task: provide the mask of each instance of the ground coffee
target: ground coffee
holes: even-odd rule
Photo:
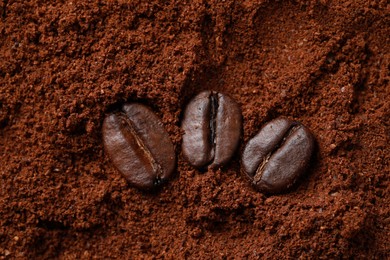
[[[375,0],[217,1],[59,1],[15,0],[0,3],[0,258],[46,258],[176,258],[204,259],[249,258],[372,258],[383,259],[389,256],[389,110],[390,21],[387,1]],[[239,156],[232,157],[228,169],[199,172],[185,161],[181,152],[181,122],[186,104],[204,89],[227,94],[239,103],[243,116],[243,144],[247,143],[265,123],[281,115],[300,122],[311,130],[318,143],[313,165],[296,190],[283,195],[269,196],[255,191],[240,172]],[[104,151],[101,131],[105,116],[128,102],[138,102],[150,107],[158,116],[173,142],[178,159],[175,177],[155,193],[144,193],[130,186],[110,162]]]

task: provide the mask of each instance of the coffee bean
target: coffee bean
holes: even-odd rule
[[[122,173],[129,183],[141,189],[149,189],[160,184],[171,176],[173,172],[175,164],[175,157],[174,148],[169,136],[158,117],[147,107],[140,104],[135,103],[123,105],[122,111],[108,115],[103,122],[103,137],[105,150],[111,159],[116,168]]]
[[[234,153],[238,146],[242,127],[242,120],[241,111],[238,105],[232,98],[220,93],[212,91],[204,91],[199,94],[190,101],[185,111],[182,126],[184,132],[182,146],[183,154],[190,164],[196,167],[201,168],[208,166],[213,168],[221,166],[227,163]]]
[[[268,123],[247,143],[242,156],[242,164],[244,173],[248,176],[254,185],[261,191],[267,193],[279,193],[288,190],[304,172],[308,166],[314,149],[314,138],[308,129],[300,123],[283,118],[277,118]]]

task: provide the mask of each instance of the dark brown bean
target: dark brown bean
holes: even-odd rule
[[[238,146],[242,127],[242,120],[241,111],[237,103],[229,97],[220,93],[212,91],[204,91],[199,94],[190,101],[185,111],[182,126],[184,131],[182,147],[183,153],[186,159],[194,166],[200,168],[207,166],[214,167],[218,167],[227,163],[234,153]]]
[[[277,118],[268,123],[247,143],[242,156],[242,164],[244,173],[248,176],[254,185],[261,191],[267,193],[279,193],[288,190],[304,172],[308,166],[314,149],[314,138],[308,129],[298,122],[292,121],[285,118]]]
[[[170,177],[173,172],[175,164],[175,155],[173,145],[159,118],[147,107],[140,104],[135,103],[123,105],[122,111],[108,115],[105,119],[103,125],[103,137],[105,150],[111,159],[116,168],[122,173],[129,183],[141,189],[149,189],[161,183]]]

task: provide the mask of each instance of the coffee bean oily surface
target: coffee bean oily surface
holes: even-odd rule
[[[4,0],[0,2],[0,259],[322,259],[389,259],[390,176],[388,172],[390,160],[389,133],[390,90],[389,85],[389,28],[388,0],[298,0],[288,1],[244,0],[171,1],[87,0],[68,1]],[[240,106],[243,118],[242,147],[262,128],[259,122],[281,115],[297,118],[310,128],[316,139],[316,151],[307,175],[294,191],[274,196],[264,195],[248,185],[248,181],[235,157],[224,169],[200,175],[184,158],[177,161],[173,179],[154,192],[143,192],[130,187],[109,159],[102,140],[102,126],[105,115],[114,104],[123,104],[130,100],[152,105],[168,133],[178,155],[182,156],[182,117],[189,99],[204,90],[217,90],[234,98]]]
[[[217,167],[224,165],[228,162],[236,150],[239,143],[242,125],[242,120],[241,111],[238,105],[233,99],[226,95],[213,91],[204,91],[199,94],[190,101],[185,110],[182,126],[184,132],[182,146],[183,153],[186,158],[193,166],[201,168],[206,166]]]
[[[242,161],[243,171],[260,191],[268,193],[279,193],[288,190],[306,170],[309,164],[314,148],[314,138],[308,129],[298,122],[292,121],[285,118],[277,118],[267,123],[247,144],[243,152]]]
[[[103,137],[105,149],[116,167],[125,177],[130,183],[139,188],[146,189],[150,189],[160,184],[169,178],[174,170],[175,162],[175,157],[173,145],[159,118],[147,107],[143,105],[134,103],[124,105],[121,112],[108,115],[105,119],[103,125]]]

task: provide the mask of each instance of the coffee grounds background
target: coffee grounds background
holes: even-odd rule
[[[0,7],[0,258],[123,258],[219,259],[244,258],[387,258],[390,250],[389,159],[389,111],[390,21],[388,1],[347,0],[285,1],[147,1],[26,1],[2,0]],[[161,119],[174,143],[178,159],[175,177],[159,190],[151,194],[130,187],[110,162],[103,149],[101,128],[104,116],[126,102],[140,102],[151,107]],[[245,143],[268,121],[281,115],[300,121],[311,129],[317,139],[317,151],[308,173],[290,193],[268,197],[255,191],[240,171],[239,155]],[[184,108],[190,98],[205,89],[220,91],[233,97],[242,107],[244,123],[242,143],[234,159],[222,170],[198,172],[182,158],[180,125]]]

